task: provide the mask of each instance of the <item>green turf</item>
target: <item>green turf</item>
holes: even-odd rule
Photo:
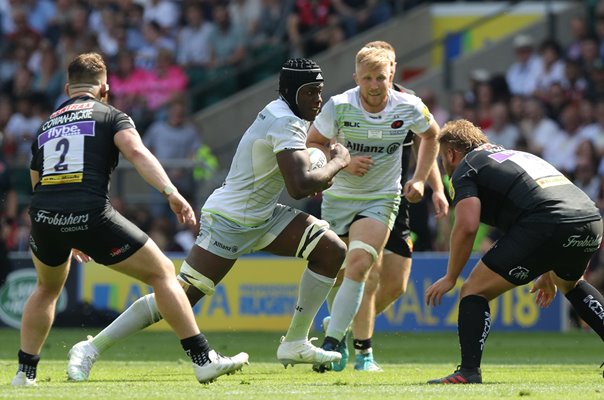
[[[222,377],[210,385],[199,385],[194,379],[190,365],[172,333],[141,333],[109,349],[97,363],[88,382],[79,383],[67,382],[65,378],[66,354],[72,345],[95,330],[57,329],[52,331],[42,354],[43,358],[39,367],[38,388],[12,388],[9,383],[16,369],[16,353],[18,349],[18,331],[0,328],[0,398],[9,399],[233,399],[241,400],[254,399],[339,399],[343,400],[392,399],[509,399],[521,397],[531,399],[604,399],[604,382],[599,365],[604,359],[601,340],[593,333],[578,331],[563,334],[541,333],[505,333],[492,331],[483,360],[483,385],[434,386],[425,384],[426,380],[446,375],[453,371],[459,360],[457,339],[455,333],[379,334],[374,338],[375,354],[385,373],[357,373],[349,366],[344,372],[320,374],[312,372],[309,366],[301,365],[284,369],[275,358],[279,335],[271,333],[208,333],[209,342],[219,351],[226,354],[248,351],[251,364],[235,375]]]

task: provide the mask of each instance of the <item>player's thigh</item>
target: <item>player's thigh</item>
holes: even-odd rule
[[[61,264],[55,266],[51,266],[46,264],[37,258],[35,254],[32,254],[32,259],[37,275],[38,285],[45,290],[54,293],[59,294],[63,287],[67,278],[70,268],[70,258],[69,258]]]
[[[473,269],[468,278],[464,283],[461,289],[460,297],[462,298],[471,295],[477,295],[486,298],[489,302],[503,293],[517,286],[513,283],[505,279],[499,274],[488,267],[481,261],[479,261]]]
[[[336,233],[330,230],[328,224],[324,221],[320,220],[313,216],[300,211],[276,236],[272,242],[262,249],[276,255],[296,257],[306,259],[310,262],[311,267],[316,266],[321,269],[326,268],[330,271],[337,272],[344,260],[346,248],[345,243],[338,237]]]
[[[175,277],[175,269],[172,262],[159,248],[153,240],[148,239],[146,243],[132,255],[122,261],[108,265],[107,266],[112,269],[142,281],[151,285],[158,280],[165,279],[170,279]]]
[[[406,291],[411,270],[412,259],[407,257],[403,257],[398,254],[384,251],[382,258],[382,264],[379,281],[380,283],[380,290],[386,290],[392,292],[397,292],[401,294]]]
[[[376,251],[377,255],[382,251],[389,235],[389,228],[384,222],[369,217],[365,217],[357,220],[351,225],[349,235],[349,245],[353,245],[353,242],[358,241],[370,246]]]
[[[196,244],[190,250],[186,258],[187,264],[195,270],[207,278],[211,279],[216,286],[226,275],[230,271],[237,259],[225,258],[215,254]]]

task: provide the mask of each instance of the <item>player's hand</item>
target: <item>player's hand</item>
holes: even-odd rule
[[[362,177],[366,174],[374,163],[371,156],[361,155],[363,156],[357,156],[351,157],[351,161],[347,168],[345,168],[346,171],[356,176]]]
[[[409,203],[418,203],[423,198],[425,185],[423,181],[413,179],[406,182],[403,189],[403,195]]]
[[[452,279],[445,275],[425,290],[425,301],[428,306],[432,305],[434,307],[441,304],[443,295],[453,289],[456,283],[456,279]]]
[[[330,148],[330,157],[331,159],[338,158],[342,160],[345,166],[349,165],[351,161],[351,158],[348,149],[339,143],[334,143]]]
[[[531,289],[530,288],[530,293],[536,293],[535,299],[535,303],[542,308],[547,308],[553,301],[556,295],[557,288],[551,277],[549,272],[544,274],[543,274],[536,279]]]
[[[92,258],[83,252],[79,250],[76,249],[72,249],[72,257],[76,259],[77,261],[81,263],[85,263],[90,261],[93,259]]]
[[[438,219],[443,217],[447,215],[449,210],[449,204],[447,199],[443,192],[434,191],[432,195],[432,199],[433,205],[435,212],[435,217]]]
[[[184,198],[181,194],[177,192],[172,192],[167,198],[171,209],[177,217],[179,223],[183,224],[187,224],[196,225],[196,220],[195,213],[190,205]]]

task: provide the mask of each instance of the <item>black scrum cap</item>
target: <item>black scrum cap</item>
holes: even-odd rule
[[[280,73],[279,82],[279,92],[282,97],[288,104],[294,114],[300,117],[297,99],[298,93],[301,88],[309,84],[316,84],[324,82],[321,69],[317,63],[309,59],[301,58],[294,58],[286,61],[283,65]]]

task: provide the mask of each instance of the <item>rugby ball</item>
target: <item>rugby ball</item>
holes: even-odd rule
[[[308,154],[309,152],[310,164],[311,164],[310,169],[311,171],[316,169],[321,168],[326,165],[327,161],[326,157],[322,150],[319,149],[314,147],[309,147],[311,148],[307,148]]]

